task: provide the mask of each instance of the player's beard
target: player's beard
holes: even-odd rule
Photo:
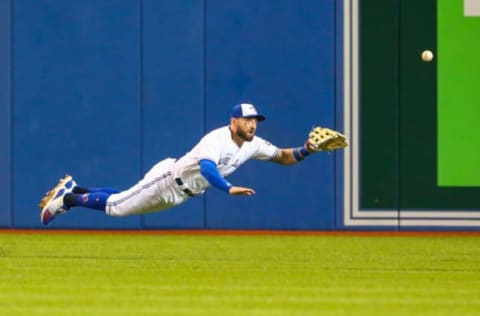
[[[247,134],[248,133],[244,131],[239,128],[236,132],[237,136],[241,138],[241,139],[245,141],[249,141],[249,142],[253,139],[253,135],[251,135],[251,136]]]

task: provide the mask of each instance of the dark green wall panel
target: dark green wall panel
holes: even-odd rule
[[[398,40],[399,8],[397,1],[363,1],[360,16],[360,79],[361,91],[360,102],[361,150],[360,154],[361,192],[361,207],[369,209],[375,208],[388,209],[397,208],[398,166],[398,120],[399,44]]]

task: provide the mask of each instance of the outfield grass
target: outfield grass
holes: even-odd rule
[[[327,236],[288,236],[148,235],[4,234],[0,234],[0,313],[5,316],[16,315],[201,315],[480,315],[480,237],[401,237]]]

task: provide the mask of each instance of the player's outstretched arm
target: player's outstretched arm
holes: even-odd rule
[[[310,154],[310,151],[305,147],[300,147],[298,148],[292,148],[280,149],[278,153],[272,160],[274,162],[283,165],[290,165],[295,164],[301,161]]]
[[[232,195],[251,195],[256,194],[254,190],[250,188],[234,186],[228,182],[221,176],[216,167],[216,165],[213,161],[206,159],[202,159],[200,162],[200,167],[201,173],[207,180],[213,186]]]

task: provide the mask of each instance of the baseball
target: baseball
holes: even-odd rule
[[[427,50],[426,50],[422,52],[421,57],[424,62],[430,62],[432,61],[434,56],[432,52],[433,51]]]

